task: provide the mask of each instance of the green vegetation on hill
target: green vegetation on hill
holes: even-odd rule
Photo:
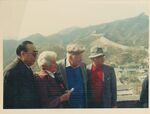
[[[15,57],[15,50],[18,44],[23,41],[25,40],[29,40],[34,42],[37,47],[39,51],[39,53],[46,50],[50,50],[55,51],[58,55],[58,60],[64,58],[66,53],[65,49],[67,44],[69,43],[73,43],[73,42],[82,44],[86,47],[86,51],[85,51],[83,60],[88,64],[90,63],[90,59],[88,57],[90,54],[90,48],[95,45],[98,45],[104,48],[104,51],[106,55],[106,63],[118,67],[116,66],[120,66],[133,67],[142,65],[144,66],[148,66],[148,50],[147,52],[148,46],[148,16],[147,16],[143,14],[138,15],[138,16],[126,19],[114,21],[115,22],[106,23],[98,25],[91,26],[83,28],[73,27],[75,28],[66,29],[54,34],[48,36],[44,36],[38,33],[27,37],[22,40],[18,41],[14,40],[4,40],[3,43],[3,61],[4,67],[10,63]],[[38,68],[36,64],[35,63],[34,67],[36,70]]]

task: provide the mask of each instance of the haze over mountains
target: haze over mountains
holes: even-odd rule
[[[99,45],[99,46],[103,47],[106,54],[106,59],[108,64],[112,64],[116,66],[119,65],[148,65],[148,41],[149,21],[149,17],[143,13],[139,15],[134,17],[133,17],[121,20],[117,20],[109,23],[107,23],[96,25],[85,27],[86,28],[74,27],[68,28],[57,33],[48,36],[44,36],[39,33],[31,35],[18,41],[19,40],[3,40],[3,47],[4,67],[12,61],[15,57],[15,50],[18,44],[23,41],[25,40],[29,40],[34,42],[37,46],[39,50],[39,54],[42,51],[46,50],[50,50],[55,51],[58,55],[58,59],[62,59],[65,55],[65,49],[67,44],[70,43],[78,43],[83,45],[87,48],[84,54],[84,61],[87,63],[91,62],[90,61],[88,57],[90,48],[95,45]]]

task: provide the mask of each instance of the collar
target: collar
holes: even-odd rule
[[[102,70],[102,66],[97,68],[95,64],[92,64],[92,71],[101,70]]]
[[[26,64],[19,58],[18,59],[29,69],[31,69],[31,67]]]
[[[64,67],[71,67],[75,69],[76,68],[77,68],[81,66],[79,65],[75,67],[71,66],[70,62],[69,61],[67,57],[66,62],[66,66]]]
[[[24,63],[27,68],[30,69],[31,69],[31,67]]]
[[[70,67],[71,65],[67,57],[66,62],[66,67]]]
[[[45,70],[48,74],[50,76],[53,78],[55,78],[54,73],[51,72],[47,70]]]

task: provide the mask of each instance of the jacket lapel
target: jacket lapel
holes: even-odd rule
[[[67,78],[66,71],[66,60],[65,58],[62,62],[62,70],[64,83],[67,89],[69,89],[68,86]]]
[[[91,70],[92,68],[92,64],[91,64],[87,66],[87,72],[88,80],[91,80],[92,74]]]
[[[108,72],[104,64],[102,67],[103,71],[103,75],[104,73],[103,77],[104,85],[105,83],[106,82],[108,77],[107,76]]]
[[[86,103],[86,107],[87,105],[87,99],[88,101],[87,96],[87,77],[86,66],[85,68],[84,64],[81,64],[80,68],[81,66],[82,77],[83,75],[84,86],[85,94],[85,98],[86,100],[85,99]]]
[[[81,67],[81,72],[83,77],[84,83],[85,85],[86,83],[86,70],[83,64],[79,67]]]

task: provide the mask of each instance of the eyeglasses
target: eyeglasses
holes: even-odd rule
[[[35,58],[38,54],[38,51],[35,51],[31,52],[27,52],[25,53],[30,54],[34,56]]]

